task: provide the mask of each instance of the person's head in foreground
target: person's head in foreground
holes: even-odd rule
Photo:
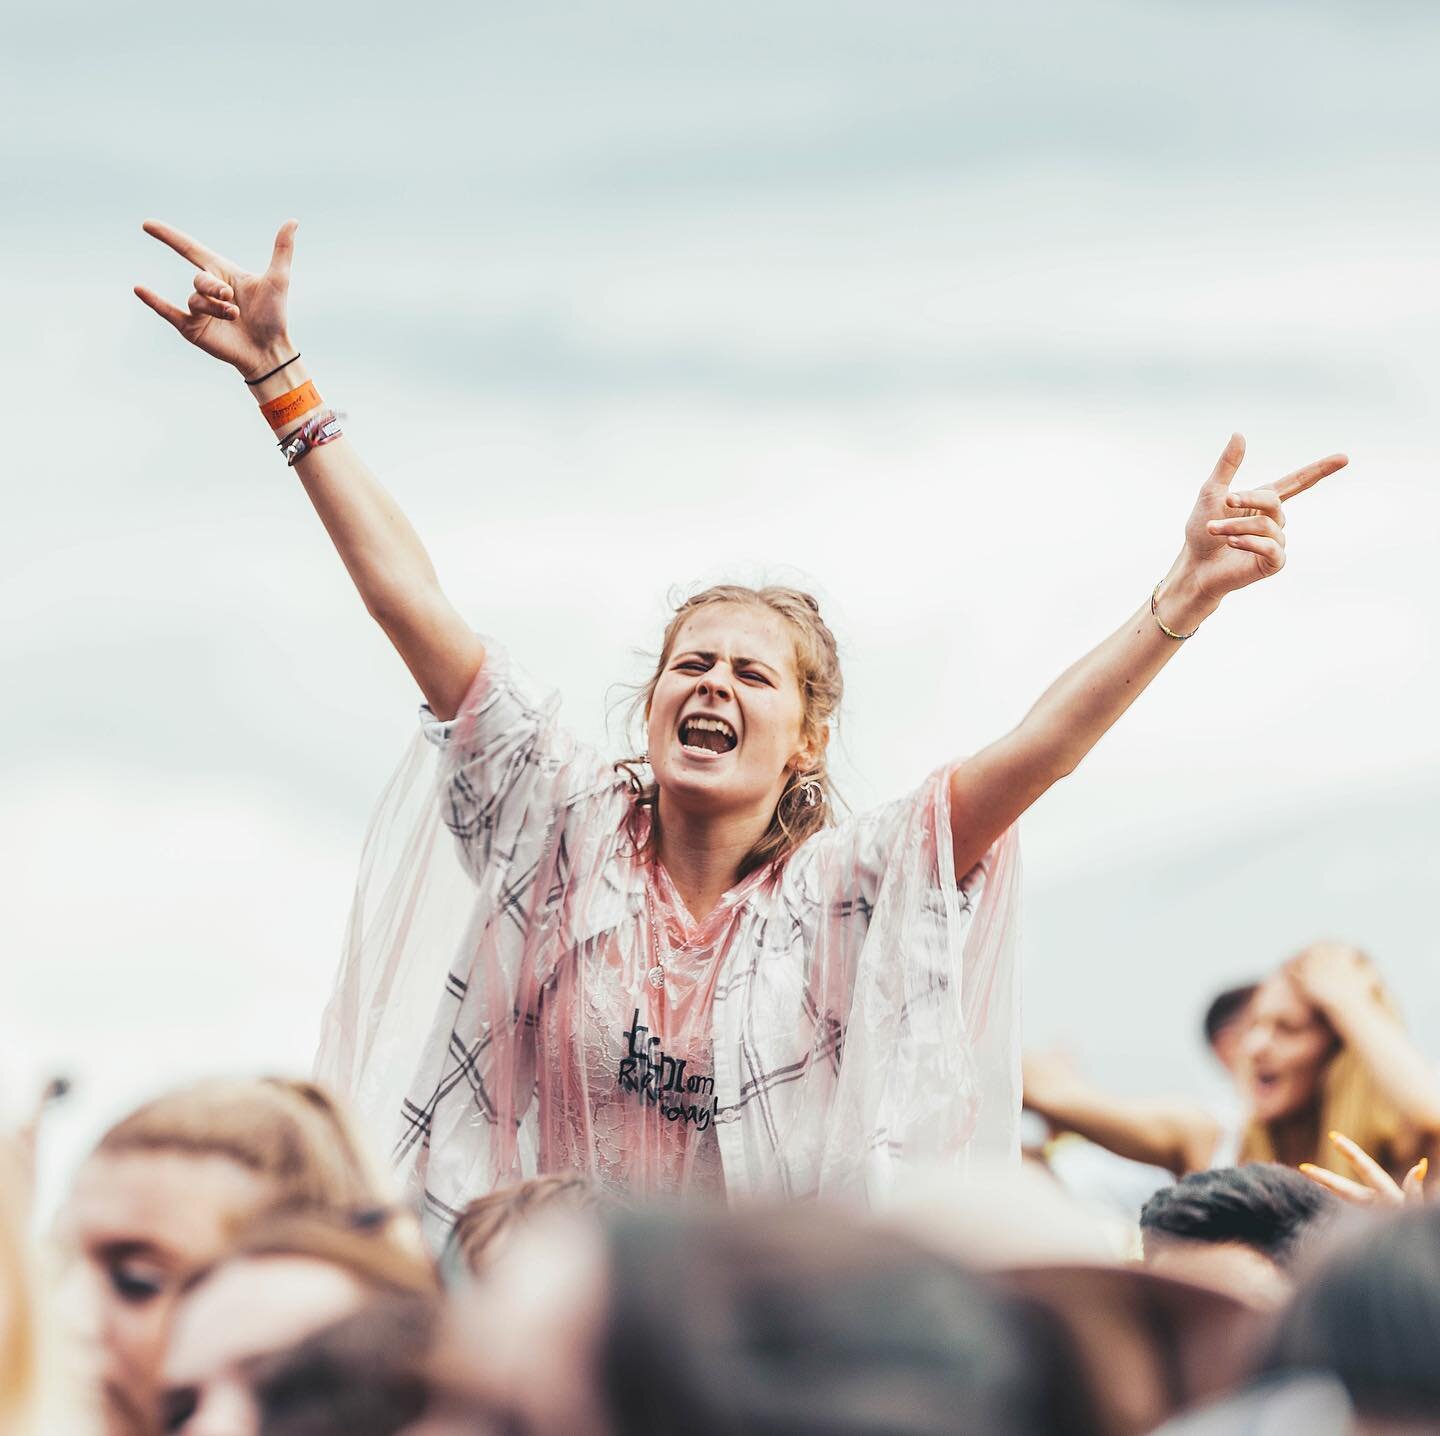
[[[1317,942],[1259,983],[1248,1007],[1241,1053],[1241,1084],[1250,1105],[1250,1118],[1241,1143],[1240,1161],[1279,1161],[1294,1167],[1306,1162],[1346,1171],[1345,1156],[1330,1142],[1328,1134],[1337,1130],[1353,1140],[1399,1180],[1424,1151],[1422,1140],[1378,1086],[1362,1053],[1340,1035],[1347,1015],[1364,1009],[1390,1025],[1392,1042],[1407,1042],[1392,1003],[1373,965],[1357,949]]]
[[[1154,1194],[1141,1210],[1140,1221],[1145,1264],[1155,1271],[1222,1290],[1256,1306],[1279,1306],[1289,1297],[1297,1260],[1340,1207],[1338,1201],[1294,1170],[1270,1162],[1196,1172]]]
[[[262,1211],[291,1206],[344,1209],[376,1206],[382,1198],[342,1117],[327,1095],[309,1084],[274,1078],[207,1082],[163,1094],[112,1126],[80,1168],[57,1222],[56,1236],[67,1262],[66,1306],[93,1349],[107,1432],[126,1433],[145,1428],[146,1408],[171,1309],[182,1286],[195,1271],[215,1260],[244,1226]]]
[[[475,1278],[488,1269],[515,1235],[538,1216],[558,1210],[586,1211],[597,1205],[600,1194],[591,1182],[575,1174],[537,1177],[504,1187],[470,1202],[455,1221],[440,1264],[448,1279],[464,1273]]]
[[[830,726],[838,711],[843,685],[835,639],[809,593],[778,586],[717,585],[680,604],[665,630],[659,663],[639,697],[653,782],[637,782],[637,816],[645,812],[663,821],[684,821],[687,816],[713,817],[718,811],[763,830],[741,865],[741,876],[789,852],[832,819],[833,796],[826,758]]]
[[[1224,1068],[1233,1075],[1238,1075],[1242,1061],[1242,1048],[1250,1003],[1255,994],[1258,984],[1248,983],[1221,991],[1211,1000],[1202,1018],[1202,1027],[1207,1045]]]
[[[1375,1436],[1440,1431],[1440,1218],[1440,1208],[1410,1209],[1376,1222],[1329,1256],[1301,1285],[1279,1325],[1263,1367],[1271,1377],[1303,1373],[1329,1374],[1343,1383],[1358,1416],[1357,1430]]]
[[[601,1225],[574,1217],[521,1230],[485,1279],[462,1297],[436,1363],[438,1385],[486,1413],[496,1429],[542,1436],[643,1436],[647,1433],[867,1436],[968,1436],[1090,1436],[1098,1430],[1085,1379],[1059,1322],[1036,1304],[1009,1294],[930,1250],[821,1206],[703,1214],[622,1214]]]
[[[262,1403],[259,1387],[267,1385],[274,1400],[276,1358],[318,1332],[354,1317],[375,1303],[400,1301],[423,1307],[439,1298],[433,1270],[406,1234],[397,1234],[380,1213],[360,1224],[303,1212],[262,1218],[219,1262],[192,1277],[176,1304],[162,1360],[156,1405],[162,1430],[180,1436],[260,1436]]]

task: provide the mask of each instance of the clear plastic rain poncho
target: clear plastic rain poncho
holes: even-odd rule
[[[324,1018],[317,1076],[351,1099],[370,1132],[384,1136],[437,1238],[467,1202],[502,1184],[539,1174],[578,1171],[607,1191],[743,1197],[773,1195],[881,1199],[907,1165],[957,1164],[1016,1153],[1020,1097],[1018,974],[1014,951],[1020,857],[1012,828],[957,885],[952,863],[946,768],[909,796],[812,836],[785,861],[747,876],[701,921],[689,915],[662,866],[638,851],[627,821],[634,799],[626,778],[557,723],[557,701],[538,694],[490,643],[486,661],[455,721],[429,718],[382,798],[367,839],[339,977]]]

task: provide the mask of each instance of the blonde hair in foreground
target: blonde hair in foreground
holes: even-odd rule
[[[1302,1160],[1344,1172],[1350,1170],[1347,1158],[1329,1141],[1328,1132],[1336,1131],[1356,1142],[1399,1181],[1413,1159],[1408,1146],[1414,1144],[1399,1112],[1381,1093],[1364,1064],[1354,1052],[1341,1045],[1323,1070],[1314,1135]],[[1263,1122],[1251,1121],[1244,1132],[1238,1157],[1239,1162],[1275,1162],[1279,1160],[1270,1131]],[[1398,1016],[1393,1000],[1377,978],[1374,995],[1387,1012]]]
[[[34,1279],[26,1246],[28,1178],[20,1155],[9,1142],[0,1142],[0,1436],[28,1430],[36,1381],[37,1342]]]
[[[96,1148],[97,1156],[156,1150],[227,1158],[272,1182],[276,1189],[275,1204],[340,1208],[378,1205],[385,1200],[380,1181],[372,1172],[344,1114],[330,1096],[312,1083],[268,1076],[256,1079],[213,1079],[162,1094],[125,1117],[105,1134]]]
[[[815,768],[805,773],[790,773],[769,827],[739,866],[742,877],[766,864],[783,859],[830,822],[837,797],[828,769],[826,743],[842,699],[843,683],[836,640],[820,614],[818,600],[800,589],[774,585],[756,588],[735,584],[713,585],[678,605],[666,627],[656,668],[635,699],[636,716],[648,715],[652,697],[684,623],[702,608],[724,604],[746,605],[776,614],[786,622],[794,640],[795,667],[802,700],[802,740],[818,755]],[[629,760],[615,765],[629,776],[636,795],[629,828],[642,852],[654,840],[658,816],[656,783],[644,781],[635,770],[640,760]],[[807,781],[819,787],[819,802],[808,803],[800,790]],[[641,820],[647,813],[652,819],[647,829]]]

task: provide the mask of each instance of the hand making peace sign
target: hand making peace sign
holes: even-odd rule
[[[1186,551],[1182,558],[1203,595],[1216,603],[1226,594],[1279,572],[1285,563],[1284,514],[1283,504],[1349,464],[1344,454],[1334,454],[1296,470],[1273,485],[1232,493],[1229,487],[1246,453],[1242,435],[1233,434],[1200,492],[1185,528]]]
[[[187,309],[182,309],[143,286],[135,286],[134,293],[196,347],[238,369],[246,379],[258,376],[294,353],[287,329],[287,299],[297,220],[288,220],[277,233],[269,266],[262,274],[252,274],[178,229],[157,221],[145,221],[144,230],[198,267]]]

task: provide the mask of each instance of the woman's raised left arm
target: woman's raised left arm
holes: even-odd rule
[[[1345,455],[1334,455],[1297,470],[1272,486],[1232,493],[1229,486],[1244,456],[1244,438],[1234,434],[1201,490],[1186,525],[1184,547],[1155,593],[1116,632],[1065,671],[1042,695],[1015,729],[956,767],[950,777],[951,821],[956,875],[962,876],[981,859],[996,838],[1058,780],[1070,773],[1168,662],[1186,637],[1214,612],[1226,594],[1279,572],[1285,563],[1284,503],[1346,465]]]

